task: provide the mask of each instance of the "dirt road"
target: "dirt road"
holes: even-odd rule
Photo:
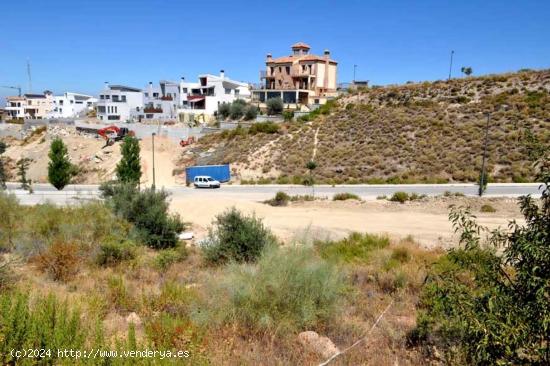
[[[260,218],[285,242],[299,241],[306,237],[317,239],[340,238],[353,231],[376,233],[386,233],[395,238],[400,238],[410,235],[424,247],[448,247],[456,245],[456,239],[453,235],[452,226],[448,219],[448,205],[470,205],[473,211],[478,217],[478,222],[491,228],[501,227],[505,228],[509,220],[514,219],[521,221],[521,215],[514,199],[507,198],[493,199],[461,198],[430,198],[424,201],[401,204],[387,201],[343,202],[324,201],[293,203],[285,207],[273,207],[260,202],[216,195],[216,198],[194,197],[174,197],[171,206],[174,212],[178,212],[185,221],[192,222],[195,233],[199,238],[206,235],[208,227],[217,214],[233,206],[249,214],[253,213]],[[498,210],[494,213],[480,213],[479,207],[487,202]]]

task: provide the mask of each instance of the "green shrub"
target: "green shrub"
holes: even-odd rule
[[[294,116],[294,112],[289,110],[284,110],[282,116],[283,114],[283,117],[284,121],[289,122],[293,120]]]
[[[217,113],[221,118],[225,120],[230,114],[230,104],[224,102],[218,106],[218,110]]]
[[[291,198],[287,193],[280,191],[278,191],[273,199],[271,199],[265,202],[272,206],[286,206],[291,199]]]
[[[357,195],[352,193],[346,193],[338,193],[333,196],[333,201],[337,201],[342,200],[340,201],[347,200],[359,200],[360,202],[361,198]]]
[[[271,134],[278,133],[280,128],[278,124],[271,122],[259,122],[251,125],[249,129],[248,128],[248,133],[254,135],[258,133],[262,133]]]
[[[10,194],[0,191],[0,211],[2,214],[2,218],[0,221],[0,250],[12,250],[15,246],[15,240],[18,234],[23,218],[22,208],[14,194]]]
[[[391,196],[389,200],[395,202],[405,203],[408,199],[409,201],[409,195],[405,192],[401,191],[397,191],[399,192],[396,192]]]
[[[257,117],[258,113],[258,109],[256,106],[252,105],[251,105],[247,107],[245,111],[245,120],[255,120]]]
[[[492,213],[496,212],[496,209],[491,205],[489,204],[485,204],[481,206],[480,211],[484,213]]]
[[[370,257],[371,252],[376,249],[386,248],[389,244],[389,239],[387,236],[383,236],[370,234],[363,234],[354,232],[346,238],[339,241],[319,241],[314,244],[322,257],[328,260],[335,261],[354,262],[358,261],[363,262],[367,261]]]
[[[70,309],[67,302],[61,302],[53,294],[31,300],[28,295],[18,292],[0,293],[0,338],[0,364],[15,364],[21,362],[25,364],[56,364],[66,362],[66,360],[58,359],[57,349],[68,349],[81,350],[88,346],[94,346],[100,338],[95,338],[95,334],[83,323],[81,315],[78,311]],[[38,349],[51,350],[51,352],[43,352],[41,357],[33,357],[23,360],[12,359],[11,350],[27,350],[29,349]]]
[[[286,249],[274,249],[266,251],[256,264],[231,264],[219,276],[213,277],[209,284],[207,304],[200,304],[200,312],[195,312],[195,320],[209,324],[237,323],[257,331],[272,330],[277,332],[296,331],[315,327],[335,316],[344,288],[343,276],[335,267],[317,258],[311,249],[303,247],[294,247]]]
[[[526,222],[525,226],[510,222],[508,233],[493,230],[485,242],[480,234],[489,230],[478,225],[468,209],[454,208],[450,214],[450,219],[460,236],[460,248],[451,250],[433,267],[428,277],[421,298],[418,326],[409,336],[410,342],[431,347],[435,346],[442,350],[447,360],[455,363],[484,365],[495,364],[526,364],[541,365],[550,363],[547,325],[550,321],[548,294],[550,290],[550,279],[548,245],[550,241],[550,218],[548,214],[550,207],[550,174],[541,173],[540,179],[545,182],[540,204],[529,196],[520,197],[520,207]]]
[[[116,214],[121,216],[135,225],[135,229],[138,235],[144,243],[153,248],[160,249],[174,247],[179,241],[177,236],[179,232],[183,231],[184,225],[178,216],[169,214],[169,205],[167,198],[169,194],[163,190],[146,189],[141,192],[131,185],[125,184],[104,184],[100,188],[104,197],[107,198],[108,202]]]
[[[245,105],[241,103],[239,103],[233,102],[230,107],[230,110],[229,115],[232,120],[238,120],[245,115]]]
[[[231,261],[242,262],[251,262],[257,260],[263,251],[265,249],[275,243],[275,238],[269,229],[265,228],[261,220],[253,216],[246,216],[236,209],[232,208],[217,216],[214,223],[214,228],[210,230],[206,244],[202,247],[204,256],[207,261],[211,263],[222,263]]]
[[[113,240],[114,241],[109,241],[100,245],[99,250],[96,256],[96,263],[101,266],[106,266],[119,264],[120,262],[130,260],[135,258],[136,254],[136,248],[134,243],[130,241],[117,242]]]
[[[268,115],[272,115],[281,114],[283,110],[284,106],[282,99],[279,97],[275,97],[277,98],[271,98],[266,101],[267,113]]]
[[[184,260],[188,255],[185,245],[180,245],[175,248],[169,249],[165,249],[160,251],[155,258],[155,267],[163,272],[165,271],[173,264]]]

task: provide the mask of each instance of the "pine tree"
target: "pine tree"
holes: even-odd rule
[[[70,162],[66,145],[63,142],[60,138],[57,138],[52,141],[49,154],[50,161],[48,165],[48,180],[56,189],[61,190],[69,183],[74,171],[73,165]]]
[[[6,189],[6,185],[7,175],[4,167],[4,163],[2,158],[1,156],[5,151],[7,147],[5,143],[1,141],[0,142],[0,188],[2,189]]]
[[[18,175],[20,178],[19,182],[21,183],[21,188],[26,190],[30,190],[30,180],[27,180],[26,175],[26,173],[30,164],[31,160],[31,159],[27,158],[23,158],[19,160],[18,160],[16,164],[16,165],[18,169]]]
[[[129,183],[134,185],[138,185],[141,177],[140,150],[139,141],[134,137],[129,136],[124,138],[124,140],[121,146],[121,151],[122,157],[116,168],[117,176],[119,181],[125,183]]]

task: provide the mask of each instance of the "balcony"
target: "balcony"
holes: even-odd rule
[[[163,113],[163,112],[162,108],[148,107],[146,107],[143,109],[144,113]]]

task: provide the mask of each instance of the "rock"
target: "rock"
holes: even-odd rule
[[[302,346],[307,349],[322,356],[323,358],[327,358],[331,357],[335,354],[339,353],[340,351],[328,337],[321,336],[317,333],[313,331],[306,331],[302,332],[298,335],[298,339]]]
[[[142,323],[142,321],[140,317],[134,312],[131,312],[126,318],[126,322],[128,323],[132,323],[137,326],[140,326]]]

